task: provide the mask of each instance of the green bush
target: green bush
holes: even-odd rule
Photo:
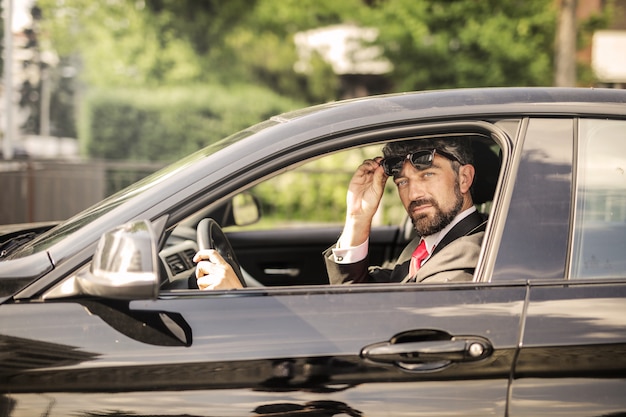
[[[153,89],[120,89],[91,91],[87,96],[80,121],[79,134],[83,153],[92,158],[155,161],[170,162],[223,138],[235,132],[273,116],[306,105],[278,95],[269,90],[253,86],[230,88],[218,86],[190,86]]]
[[[371,158],[381,154],[382,145],[373,145],[366,147],[344,151],[334,154],[327,154],[294,169],[284,172],[277,176],[259,184],[249,191],[260,200],[262,215],[261,221],[249,229],[301,226],[308,224],[330,224],[341,225],[345,221],[347,188],[354,172],[364,159]],[[406,212],[398,198],[397,189],[393,181],[387,181],[384,195],[378,215],[375,220],[376,224],[400,224],[406,217]]]

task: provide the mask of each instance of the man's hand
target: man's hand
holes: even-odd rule
[[[347,212],[346,221],[340,242],[340,246],[355,246],[364,242],[369,236],[372,220],[377,210],[383,195],[385,185],[387,178],[380,163],[383,157],[377,157],[374,159],[369,159],[364,161],[358,168],[351,180],[348,188],[347,199]]]
[[[233,269],[216,250],[210,249],[201,250],[194,256],[193,261],[197,263],[196,272],[195,272],[199,289],[204,290],[231,289],[238,288],[242,288],[242,285]]]

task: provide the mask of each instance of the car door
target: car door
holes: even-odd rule
[[[626,284],[626,264],[624,254],[626,246],[626,184],[623,170],[626,163],[626,149],[624,139],[626,124],[623,120],[582,118],[570,120],[543,119],[530,121],[508,218],[499,261],[503,271],[501,278],[521,278],[529,280],[529,296],[523,335],[511,391],[509,416],[617,416],[626,413]],[[521,231],[515,227],[523,217],[535,220]],[[515,264],[512,260],[525,251],[529,262]]]
[[[348,288],[296,290],[242,290],[235,294],[202,293],[164,294],[159,300],[114,303],[103,300],[51,302],[2,305],[1,314],[4,376],[20,370],[19,376],[0,381],[7,416],[20,416],[32,413],[52,415],[162,415],[164,410],[175,415],[221,416],[278,415],[286,410],[307,410],[324,415],[463,415],[467,416],[504,415],[508,381],[517,343],[525,290],[524,286],[478,285],[474,286],[411,287],[363,285]]]
[[[0,379],[3,401],[10,416],[36,414],[59,415],[182,415],[203,416],[306,415],[395,416],[402,415],[445,416],[505,416],[510,377],[518,345],[527,289],[526,282],[490,282],[488,268],[481,267],[474,283],[418,285],[370,284],[343,286],[299,286],[206,292],[183,290],[162,292],[156,300],[117,301],[102,299],[28,300],[0,306],[5,377]],[[510,154],[512,143],[504,143],[504,184],[514,176]],[[493,219],[501,218],[507,192],[500,192],[493,206]],[[497,246],[496,227],[488,226],[486,246]]]

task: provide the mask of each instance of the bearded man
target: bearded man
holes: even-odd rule
[[[348,188],[346,221],[341,235],[336,245],[323,252],[331,284],[379,282],[408,282],[431,283],[472,281],[482,242],[486,220],[474,207],[471,192],[475,171],[469,140],[461,138],[437,138],[388,143],[383,149],[383,157],[366,160],[360,165],[352,178]],[[410,242],[391,267],[371,267],[368,261],[368,244],[372,221],[380,203],[386,181],[391,177],[396,185],[400,198],[415,227],[418,236]]]

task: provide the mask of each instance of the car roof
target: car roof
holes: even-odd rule
[[[431,90],[373,96],[327,103],[282,114],[271,119],[275,121],[286,122],[309,116],[336,114],[338,119],[346,120],[346,112],[356,112],[362,116],[367,116],[402,111],[420,111],[420,118],[430,118],[455,114],[460,117],[475,114],[488,114],[499,115],[514,114],[519,115],[544,114],[567,115],[578,114],[605,114],[626,116],[623,105],[626,104],[626,90],[602,88],[523,87],[497,87],[495,88],[477,88],[438,90]]]
[[[244,141],[248,149],[263,147],[268,150],[279,152],[293,144],[302,144],[313,138],[329,138],[342,132],[386,126],[426,121],[434,123],[466,119],[485,120],[499,118],[535,116],[544,117],[603,117],[626,118],[626,90],[589,88],[523,87],[498,87],[423,91],[373,96],[327,103],[277,115],[246,130],[253,134]]]

